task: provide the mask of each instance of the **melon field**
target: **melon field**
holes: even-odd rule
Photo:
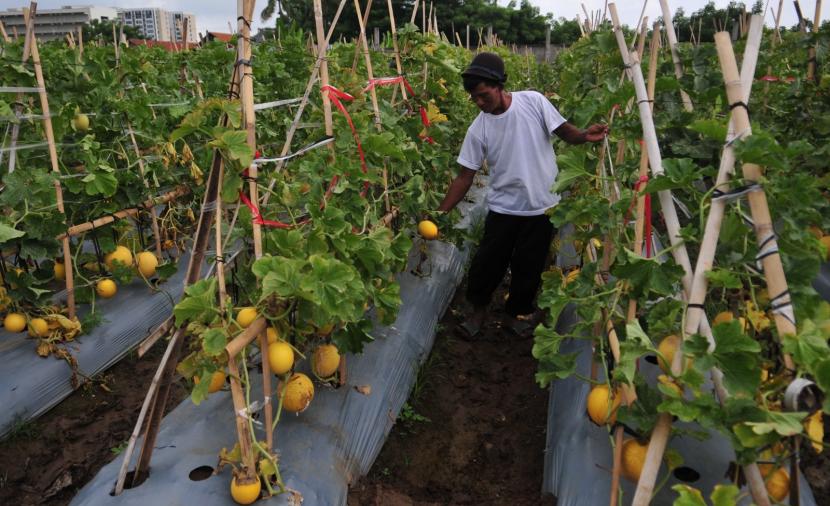
[[[667,1],[660,20],[621,27],[613,2],[603,16],[581,25],[582,37],[546,61],[496,35],[469,47],[427,16],[394,20],[391,3],[377,2],[370,14],[390,21],[377,46],[366,36],[332,37],[338,19],[363,17],[361,2],[340,1],[336,13],[314,0],[316,31],[284,23],[264,38],[250,32],[256,2],[241,0],[232,40],[169,48],[113,43],[113,39],[41,41],[32,35],[38,6],[26,10],[29,30],[0,39],[0,406],[0,501],[4,504],[390,504],[729,505],[830,504],[825,431],[830,377],[830,24],[781,31],[748,12],[708,40],[677,41]],[[464,297],[466,267],[483,233],[489,174],[484,167],[458,209],[436,211],[458,171],[458,152],[478,109],[462,85],[461,72],[484,50],[504,59],[508,91],[537,90],[577,127],[609,125],[603,142],[572,146],[553,136],[558,175],[552,190],[563,198],[545,213],[556,229],[537,298],[538,318],[528,330],[512,327],[503,308],[510,277],[497,289],[483,332],[471,338],[462,328],[472,310]]]

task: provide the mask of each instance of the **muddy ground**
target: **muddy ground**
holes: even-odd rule
[[[164,351],[165,342],[160,342],[141,360],[133,352],[108,371],[74,393],[37,420],[18,425],[10,435],[0,443],[0,504],[20,506],[41,504],[56,505],[68,504],[80,488],[94,477],[98,470],[113,459],[126,445],[141,407],[146,391]],[[171,389],[171,398],[167,406],[168,412],[189,394],[181,381]]]
[[[465,339],[458,328],[463,316],[463,296],[460,289],[451,307],[442,319],[432,354],[423,368],[413,393],[369,475],[351,488],[348,502],[350,506],[416,506],[505,504],[516,505],[555,505],[555,499],[541,496],[548,394],[534,382],[535,360],[531,355],[532,337],[529,332],[519,336],[501,326],[505,314],[495,307],[482,337],[475,340]]]

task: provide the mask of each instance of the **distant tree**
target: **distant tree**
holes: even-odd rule
[[[444,0],[433,3],[434,13],[438,20],[439,28],[449,39],[454,40],[453,28],[462,38],[466,38],[466,25],[471,27],[471,43],[477,43],[478,29],[486,33],[489,27],[504,41],[520,44],[533,44],[544,43],[547,26],[552,22],[551,17],[542,15],[538,7],[533,6],[530,0],[512,0],[505,6],[500,6],[496,0]],[[297,23],[303,30],[315,31],[313,4],[310,0],[270,0],[260,15],[265,20],[277,13]],[[348,3],[338,22],[334,36],[353,37],[360,29],[351,1]],[[375,1],[371,10],[366,28],[369,33],[377,27],[384,33],[390,26],[386,3]],[[411,20],[415,0],[393,0],[393,10],[397,24],[400,28]],[[325,23],[330,23],[339,3],[339,0],[322,0]],[[416,15],[416,25],[421,26],[422,16],[420,12]]]
[[[83,26],[83,36],[85,40],[92,40],[101,36],[105,40],[111,40],[113,32],[113,25],[115,26],[116,34],[118,34],[120,29],[119,23],[112,21],[101,21],[96,19]],[[143,39],[145,38],[136,27],[124,25],[123,29],[126,39]]]
[[[745,3],[732,0],[725,8],[717,8],[714,2],[710,1],[702,8],[687,17],[683,9],[679,8],[673,17],[674,25],[678,40],[682,42],[691,40],[692,33],[697,37],[699,32],[701,41],[706,42],[713,42],[715,32],[722,30],[731,31],[739,22],[739,16],[745,12]],[[750,11],[754,12],[763,10],[763,1],[756,0]]]

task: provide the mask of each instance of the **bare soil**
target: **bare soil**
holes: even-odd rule
[[[506,315],[495,307],[482,337],[475,340],[465,339],[457,326],[464,321],[462,290],[459,290],[451,307],[442,319],[432,354],[423,368],[409,402],[412,407],[399,418],[370,473],[351,488],[348,500],[349,506],[422,506],[488,504],[533,505],[555,505],[555,498],[541,495],[548,393],[534,382],[535,360],[531,355],[532,335],[528,332],[520,336],[501,326]],[[499,300],[504,292],[498,292],[495,298]]]
[[[164,351],[165,343],[161,341],[140,360],[134,352],[90,383],[79,389],[37,420],[22,424],[0,443],[0,504],[21,506],[32,505],[67,505],[80,488],[94,477],[98,470],[116,457],[126,445],[141,407],[146,391]],[[167,405],[168,412],[189,394],[183,383],[176,383],[171,390],[171,397]]]

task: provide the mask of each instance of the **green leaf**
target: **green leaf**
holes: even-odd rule
[[[681,484],[677,484],[671,488],[679,494],[678,498],[674,501],[673,506],[707,506],[700,491],[690,486]]]
[[[739,289],[743,287],[743,285],[739,277],[731,271],[724,269],[716,269],[718,268],[705,272],[706,277],[709,283],[712,288],[719,287],[731,289]]]
[[[769,411],[766,413],[767,421],[763,422],[745,422],[745,425],[751,428],[755,434],[762,435],[773,433],[786,437],[798,434],[802,432],[803,428],[802,422],[808,413],[800,412],[779,412]]]
[[[727,485],[721,484],[716,484],[710,498],[713,506],[736,506],[740,490],[736,486],[731,484]]]
[[[110,197],[114,195],[118,187],[118,181],[113,174],[105,171],[96,171],[88,174],[82,180],[85,184],[85,188],[86,194],[91,196],[98,195],[102,195],[106,197]]]
[[[215,356],[222,354],[227,343],[227,337],[225,332],[219,329],[211,328],[204,333],[202,337],[204,350],[208,355]]]
[[[0,244],[5,243],[8,241],[22,237],[27,234],[24,232],[16,229],[4,223],[0,222]]]
[[[201,321],[205,323],[210,323],[217,314],[216,303],[216,281],[214,277],[206,280],[201,280],[188,287],[185,291],[185,295],[181,301],[174,307],[174,314],[177,325],[181,325],[188,321]]]
[[[719,142],[724,142],[727,134],[727,125],[721,121],[713,119],[702,119],[693,121],[687,128],[700,134],[712,140]]]
[[[625,248],[623,258],[613,267],[612,272],[617,278],[630,281],[632,295],[639,299],[650,295],[667,296],[672,295],[678,292],[679,283],[683,275],[683,269],[671,260],[661,264],[657,258],[644,258]]]

